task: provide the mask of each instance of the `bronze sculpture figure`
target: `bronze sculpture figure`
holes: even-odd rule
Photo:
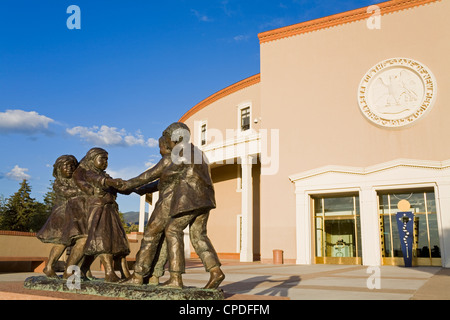
[[[49,258],[43,271],[49,277],[57,277],[54,269],[56,263],[66,248],[74,244],[77,247],[82,246],[87,233],[86,229],[87,223],[85,215],[85,195],[77,186],[71,177],[78,166],[78,160],[73,155],[62,155],[55,162],[53,172],[55,179],[53,186],[55,194],[54,206],[50,215],[43,227],[37,232],[37,238],[46,243],[53,243]],[[76,253],[73,249],[71,253]]]
[[[120,280],[114,271],[114,260],[120,263],[122,276],[127,277],[130,275],[126,261],[126,257],[130,252],[128,241],[125,231],[121,223],[118,211],[118,206],[115,201],[118,187],[122,185],[122,180],[118,179],[112,179],[105,171],[108,165],[108,154],[104,149],[98,148],[91,148],[80,162],[80,164],[73,174],[73,178],[76,184],[88,195],[86,206],[86,211],[88,219],[87,234],[83,248],[79,251],[73,257],[69,257],[67,265],[74,265],[78,264],[83,255],[86,256],[81,271],[86,272],[89,266],[98,255],[105,269],[105,282],[117,282]],[[90,189],[85,187],[90,185]]]
[[[159,245],[163,235],[166,237],[168,246],[169,268],[170,278],[164,285],[179,288],[183,287],[182,278],[185,268],[183,235],[183,230],[187,225],[191,225],[190,232],[191,241],[207,272],[210,272],[210,279],[205,287],[209,289],[218,287],[225,277],[220,267],[221,263],[206,233],[206,226],[210,210],[216,207],[213,186],[210,174],[210,170],[203,153],[188,142],[189,130],[184,123],[173,123],[165,129],[160,140],[160,146],[162,158],[157,165],[138,176],[127,181],[124,188],[129,190],[159,179],[158,188],[160,192],[160,197],[156,205],[150,221],[147,225],[136,260],[133,276],[124,283],[140,285],[149,273]],[[179,151],[178,155],[174,154],[175,149]]]

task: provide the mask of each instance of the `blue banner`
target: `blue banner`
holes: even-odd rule
[[[397,218],[397,223],[399,232],[399,236],[402,249],[404,262],[406,267],[412,267],[413,245],[413,241],[414,233],[413,235],[414,221],[414,214],[411,212],[397,212],[396,216]]]

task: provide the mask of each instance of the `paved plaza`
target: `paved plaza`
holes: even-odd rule
[[[262,300],[266,299],[287,300],[427,300],[432,299],[446,300],[450,299],[450,270],[438,267],[417,267],[409,268],[389,266],[384,266],[377,268],[370,268],[362,266],[324,265],[275,265],[256,263],[241,263],[233,261],[224,261],[223,269],[227,277],[221,286],[225,293],[226,298],[230,300]],[[36,273],[2,273],[0,277],[0,299],[17,300],[61,299],[66,300],[74,299],[81,300],[106,300],[111,298],[29,290],[23,288],[23,281],[30,276],[36,276]],[[208,275],[199,261],[191,260],[184,278],[184,285],[189,286],[202,287],[208,281]],[[102,272],[94,272],[94,276],[102,277]],[[167,279],[167,274],[161,280]]]

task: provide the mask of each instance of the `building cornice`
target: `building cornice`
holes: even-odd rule
[[[398,159],[368,167],[356,167],[340,166],[330,165],[296,174],[289,176],[290,181],[295,183],[295,182],[307,179],[312,177],[329,173],[338,173],[352,175],[367,175],[391,169],[401,167],[419,168],[437,170],[442,170],[450,168],[450,160],[440,161],[414,160],[415,159]]]
[[[333,15],[313,20],[264,32],[258,34],[260,44],[280,39],[324,29],[341,25],[361,20],[367,19],[373,15],[373,12],[367,12],[367,7],[357,9]],[[442,1],[440,0],[393,0],[376,4],[380,10],[380,15],[384,15],[390,13],[399,11],[435,2]]]
[[[260,73],[250,77],[242,80],[227,87],[215,93],[202,101],[193,107],[188,111],[180,118],[179,122],[183,122],[190,118],[193,115],[202,109],[206,107],[214,102],[227,96],[238,91],[258,83],[260,82]]]

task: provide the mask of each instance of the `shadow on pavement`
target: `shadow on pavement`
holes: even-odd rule
[[[270,276],[259,276],[221,286],[224,292],[233,292],[241,294],[247,294],[251,292],[252,295],[275,296],[288,297],[288,293],[289,289],[298,285],[301,279],[300,276],[291,276],[287,279],[279,280],[272,280]],[[261,291],[257,290],[261,287]]]

